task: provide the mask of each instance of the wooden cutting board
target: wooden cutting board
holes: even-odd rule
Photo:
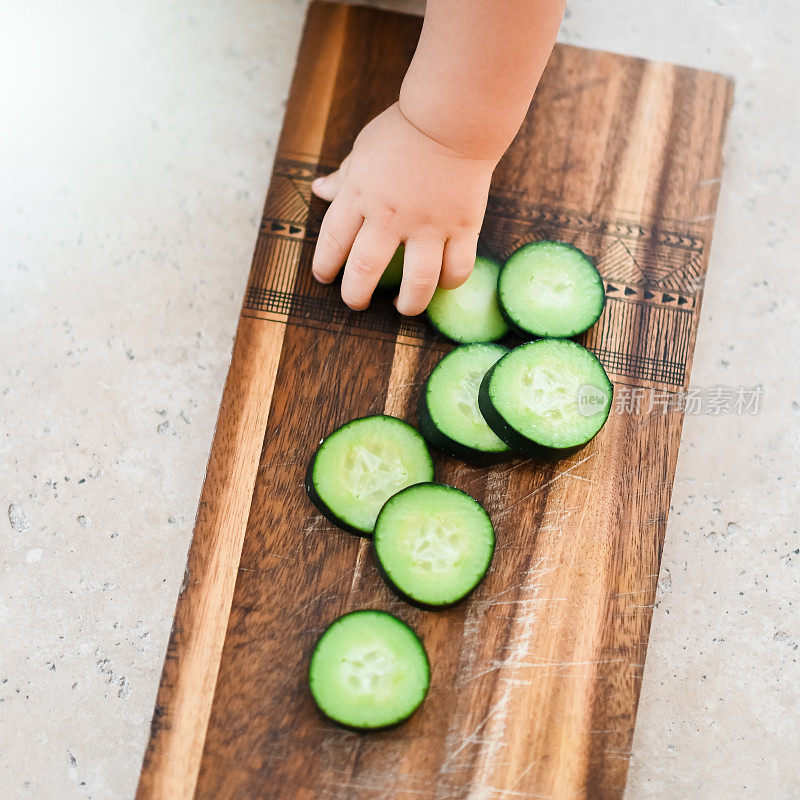
[[[361,315],[346,310],[333,287],[317,285],[308,267],[325,205],[311,198],[310,182],[342,160],[361,126],[394,101],[420,31],[419,18],[318,2],[309,11],[235,344],[138,790],[138,800],[371,799],[620,798],[623,794],[682,422],[681,398],[688,382],[722,167],[721,150],[733,85],[723,76],[606,53],[557,45],[524,125],[496,172],[479,250],[501,260],[529,240],[553,238],[575,243],[598,261],[609,299],[602,318],[585,339],[615,381],[616,403],[606,427],[591,444],[567,460],[545,465],[519,460],[487,470],[436,457],[437,478],[462,488],[484,503],[497,528],[498,546],[491,572],[470,600],[444,612],[419,611],[393,598],[379,576],[367,541],[337,530],[314,511],[303,491],[303,472],[320,438],[352,417],[385,412],[413,421],[418,389],[448,346],[416,319],[401,319],[385,300]],[[317,714],[305,684],[309,655],[321,631],[338,615],[360,606],[388,609],[410,623],[425,641],[433,667],[432,689],[420,713],[394,731],[365,735],[340,730]]]

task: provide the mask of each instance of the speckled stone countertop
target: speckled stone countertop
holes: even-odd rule
[[[151,0],[62,4],[33,0],[0,10],[0,467],[0,798],[128,800],[133,797],[232,341],[304,14],[300,0]],[[800,118],[800,6],[787,0],[616,0],[571,0],[560,40],[722,71],[738,79],[719,212],[693,373],[693,386],[764,386],[758,415],[691,415],[686,418],[631,764],[627,800],[701,798],[796,800],[800,795],[798,708],[800,704],[800,536],[798,532],[800,449],[800,360],[794,352],[800,316],[800,166],[796,155]],[[420,2],[393,5],[420,11]]]

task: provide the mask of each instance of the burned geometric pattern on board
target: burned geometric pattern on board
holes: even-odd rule
[[[490,196],[478,251],[501,261],[526,242],[551,239],[567,242],[581,248],[595,261],[604,281],[607,303],[599,322],[580,340],[599,357],[612,378],[620,382],[677,391],[686,385],[691,331],[702,293],[706,244],[699,232],[686,223],[631,219],[622,214],[606,217],[543,205],[522,205],[515,197],[493,192]],[[284,158],[276,161],[259,233],[243,310],[245,315],[387,339],[401,338],[410,345],[449,347],[421,318],[404,318],[396,313],[388,297],[378,297],[366,312],[351,312],[340,300],[337,287],[320,285],[311,277],[310,264],[325,205],[311,195],[311,180],[330,170],[309,160]]]

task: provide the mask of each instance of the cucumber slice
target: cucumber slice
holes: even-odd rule
[[[402,279],[404,259],[404,245],[400,244],[380,278],[377,285],[377,289],[384,290],[388,290],[397,288],[401,285]]]
[[[322,713],[331,720],[347,727],[368,730],[385,728],[403,722],[422,704],[430,684],[430,666],[424,646],[412,629],[393,615],[377,610],[362,610],[349,613],[335,620],[321,636],[311,657],[309,669],[309,685],[314,700]]]
[[[402,597],[414,603],[428,607],[441,607],[453,605],[468,595],[480,582],[491,564],[495,542],[494,530],[488,514],[473,497],[449,485],[426,483],[409,487],[389,499],[379,514],[374,533],[373,546],[377,561],[389,585]]]
[[[601,315],[605,302],[605,294],[602,279],[594,264],[583,252],[574,246],[558,242],[545,241],[526,244],[511,255],[503,267],[498,280],[498,290],[500,306],[506,319],[517,332],[524,336],[565,338],[576,336],[591,327]]]
[[[308,467],[305,484],[310,500],[333,523],[351,532],[368,535],[372,533],[378,513],[388,498],[407,486],[433,479],[433,464],[430,453],[422,436],[408,424],[394,417],[383,415],[377,415],[356,419],[343,425],[324,439]]]
[[[594,355],[578,343],[565,339],[543,339],[521,345],[499,360],[486,374],[479,391],[479,407],[488,424],[497,435],[511,446],[535,457],[550,458],[568,454],[589,442],[599,431],[607,419],[611,406],[613,387],[602,365]]]
[[[427,309],[428,319],[436,330],[446,337],[460,343],[489,342],[502,338],[508,333],[509,327],[499,308],[497,294],[497,282],[500,266],[489,258],[477,257],[473,272],[465,283],[457,289],[449,290],[437,288]]]
[[[418,406],[419,429],[431,445],[455,457],[490,464],[508,457],[512,450],[487,425],[478,407],[478,390],[485,373],[509,350],[501,345],[486,343],[477,343],[457,347],[444,357],[431,373],[421,393]]]

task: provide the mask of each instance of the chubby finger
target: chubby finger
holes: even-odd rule
[[[354,210],[353,204],[346,202],[345,196],[341,195],[327,210],[322,223],[312,261],[312,271],[316,279],[323,283],[329,283],[333,281],[344,263],[363,222],[363,218],[360,213]]]
[[[362,310],[366,308],[381,276],[386,268],[399,243],[399,237],[389,233],[386,229],[366,220],[356,236],[346,263],[342,283],[341,294],[344,302],[354,310]]]
[[[415,315],[424,311],[431,299],[436,288],[442,266],[444,243],[441,239],[411,239],[406,243],[402,282],[395,305],[400,313],[406,315]]]
[[[311,189],[314,194],[324,200],[331,201],[338,195],[345,178],[347,170],[348,158],[345,158],[341,164],[339,169],[328,175],[319,177],[312,182]]]
[[[473,236],[463,236],[449,239],[445,242],[441,272],[438,285],[447,290],[451,290],[459,287],[468,279],[475,265],[477,242],[477,234]]]

